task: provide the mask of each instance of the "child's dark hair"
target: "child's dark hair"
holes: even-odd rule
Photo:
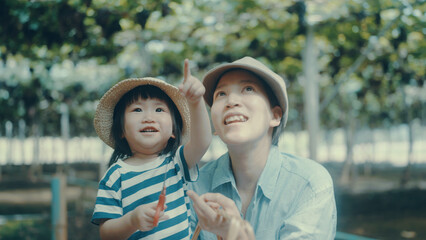
[[[173,133],[176,138],[170,138],[165,148],[159,155],[171,153],[174,154],[181,143],[181,136],[183,125],[181,116],[175,104],[166,93],[156,86],[148,85],[142,85],[131,90],[124,95],[115,106],[113,116],[113,121],[111,131],[115,144],[114,151],[109,162],[109,167],[119,159],[133,156],[127,140],[123,137],[124,125],[124,114],[126,107],[140,99],[147,99],[152,98],[164,100],[168,106],[170,110],[173,126]]]

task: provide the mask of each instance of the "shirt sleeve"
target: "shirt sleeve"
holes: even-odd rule
[[[91,221],[94,224],[99,225],[102,219],[110,219],[117,218],[121,217],[123,213],[122,209],[121,196],[121,186],[118,171],[111,171],[112,170],[108,171],[100,182],[98,191],[94,210]]]
[[[177,159],[179,159],[178,163],[181,168],[182,169],[183,169],[184,178],[186,182],[192,182],[197,181],[199,173],[198,163],[196,166],[191,168],[189,168],[185,158],[183,148],[184,150],[184,146],[181,146],[178,150],[176,154],[177,155]]]
[[[292,216],[285,220],[279,232],[279,239],[326,239],[334,239],[336,231],[337,215],[333,188],[331,187],[314,194],[314,196],[310,200],[299,203],[296,211]]]

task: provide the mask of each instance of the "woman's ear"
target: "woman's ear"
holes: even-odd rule
[[[272,108],[272,114],[273,116],[270,123],[270,127],[275,127],[279,126],[280,123],[283,115],[283,112],[281,108],[282,107],[276,106]]]

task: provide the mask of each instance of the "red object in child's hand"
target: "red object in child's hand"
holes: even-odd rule
[[[153,224],[155,228],[158,224],[160,212],[164,210],[165,208],[166,189],[166,188],[165,184],[163,184],[163,188],[159,197],[159,200],[156,208],[156,212],[155,214]]]
[[[156,210],[154,217],[153,223],[154,227],[158,226],[158,223],[161,211],[164,211],[165,207],[166,193],[166,186],[167,174],[169,166],[169,164],[167,164],[164,176],[163,187],[159,197],[159,200],[157,205]]]

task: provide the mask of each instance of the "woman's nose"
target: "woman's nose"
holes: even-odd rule
[[[239,106],[240,104],[241,98],[238,94],[234,93],[230,93],[228,96],[227,100],[227,104],[226,107],[229,108],[236,107],[234,106]]]

